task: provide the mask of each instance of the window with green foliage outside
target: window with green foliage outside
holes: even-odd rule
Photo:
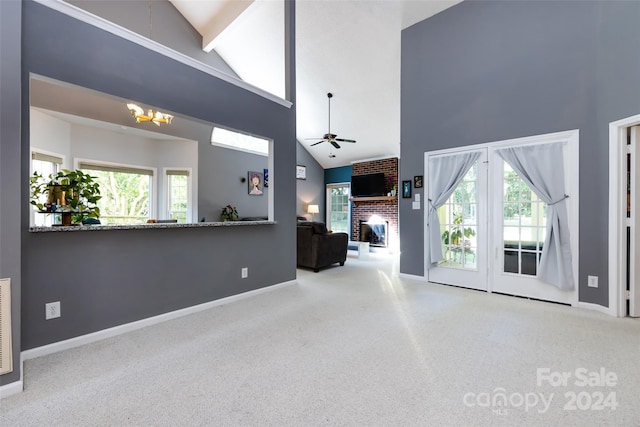
[[[79,168],[97,178],[96,180],[99,184],[102,198],[97,202],[100,209],[100,220],[102,224],[133,224],[146,223],[150,217],[151,207],[151,201],[150,197],[152,185],[153,170],[140,168],[89,163],[80,163]]]

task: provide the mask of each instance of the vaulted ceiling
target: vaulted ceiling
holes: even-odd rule
[[[347,165],[354,161],[400,155],[400,68],[401,30],[456,4],[462,0],[297,0],[296,5],[296,81],[297,139],[324,168]],[[284,8],[281,0],[169,0],[203,37],[203,49],[214,49],[243,80],[284,98]],[[358,140],[356,144],[340,143],[341,149],[336,149],[329,143],[311,145],[328,131],[328,92],[334,94],[331,103],[331,132],[341,138]]]

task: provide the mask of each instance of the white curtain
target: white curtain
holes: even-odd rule
[[[509,164],[518,175],[535,193],[542,200],[548,205],[547,212],[546,234],[540,262],[537,272],[537,277],[541,280],[551,284],[562,290],[572,290],[574,287],[568,218],[564,180],[562,143],[557,143],[505,148],[496,150],[499,155]]]
[[[429,191],[428,200],[429,204],[428,223],[429,255],[431,265],[443,259],[441,235],[439,219],[437,213],[437,209],[445,203],[469,170],[480,156],[481,152],[469,152],[465,153],[439,157],[433,157],[429,159]]]

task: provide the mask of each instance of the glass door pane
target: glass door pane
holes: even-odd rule
[[[334,232],[342,232],[349,233],[350,223],[350,204],[349,200],[350,190],[350,184],[332,184],[327,185],[328,205],[328,210],[327,214],[328,222],[327,227]]]
[[[503,161],[503,237],[504,257],[503,272],[508,273],[536,276],[546,231],[546,215],[547,207],[507,163]]]
[[[452,268],[465,269],[477,269],[477,261],[476,257],[478,245],[477,236],[478,227],[477,206],[477,162],[467,173],[462,181],[444,205],[437,209],[440,222],[440,227],[444,258],[438,265]]]
[[[487,276],[488,256],[487,249],[488,225],[487,206],[488,194],[487,190],[488,178],[488,163],[487,158],[488,150],[484,148],[473,150],[481,155],[467,172],[457,187],[443,206],[439,207],[437,211],[439,217],[440,227],[439,233],[442,249],[443,261],[427,266],[428,272],[428,278],[430,282],[454,285],[472,289],[487,290],[488,286]],[[433,196],[433,189],[428,179],[425,198]],[[425,161],[430,166],[434,161],[428,154]],[[425,170],[427,177],[430,170]]]

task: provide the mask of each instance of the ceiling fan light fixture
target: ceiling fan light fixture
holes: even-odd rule
[[[355,143],[355,140],[349,139],[337,138],[338,135],[331,133],[331,99],[333,96],[331,92],[327,93],[328,101],[328,133],[324,134],[322,138],[311,138],[314,139],[320,139],[320,141],[314,143],[309,146],[314,146],[319,144],[323,142],[329,142],[336,150],[341,148],[337,141],[351,143]],[[331,155],[328,157],[332,158]]]

